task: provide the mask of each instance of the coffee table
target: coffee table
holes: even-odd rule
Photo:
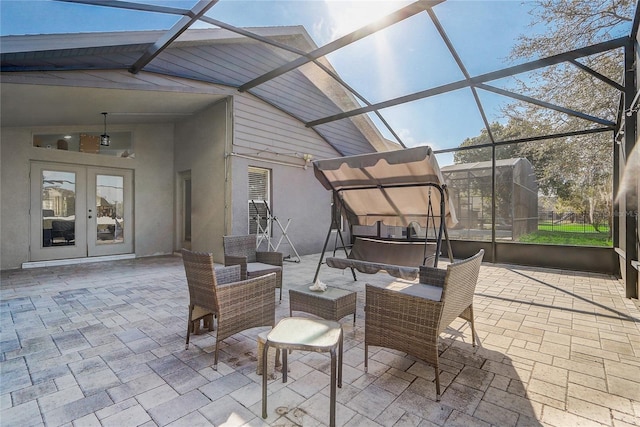
[[[309,285],[304,285],[289,290],[290,308],[290,316],[292,316],[294,311],[300,311],[312,314],[328,320],[338,321],[349,314],[353,314],[353,320],[354,326],[356,319],[356,309],[357,293],[337,288],[329,287],[323,292],[309,290]]]

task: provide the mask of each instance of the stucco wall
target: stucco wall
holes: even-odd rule
[[[174,124],[155,124],[153,125],[141,125],[133,127],[135,136],[134,148],[136,153],[134,177],[135,219],[135,255],[140,257],[172,253],[173,247],[172,239],[174,226],[173,209],[174,204],[173,191],[173,144]]]
[[[191,249],[198,251],[213,252],[215,262],[224,263],[222,237],[225,233],[226,206],[225,195],[226,190],[225,169],[225,146],[230,138],[228,109],[230,102],[229,98],[215,104],[196,115],[176,125],[175,144],[175,173],[191,171],[192,202],[191,206],[192,212],[191,220],[192,232]]]
[[[173,124],[158,124],[148,125],[140,124],[125,126],[110,126],[111,132],[132,131],[135,159],[129,159],[57,150],[48,150],[32,146],[32,133],[87,132],[100,131],[100,128],[74,126],[38,128],[2,128],[0,136],[1,187],[0,202],[1,209],[0,232],[2,236],[0,240],[1,269],[19,268],[23,262],[29,262],[29,220],[30,196],[29,173],[31,161],[53,162],[92,166],[132,169],[134,173],[134,212],[135,252],[137,256],[172,253],[173,213]]]
[[[321,251],[331,219],[330,212],[331,194],[317,180],[314,176],[312,166],[305,170],[301,167],[287,166],[243,158],[233,157],[232,164],[234,191],[232,234],[248,234],[248,166],[264,168],[271,171],[271,183],[272,195],[271,206],[273,213],[285,228],[289,217],[292,221],[286,231],[297,252],[301,255],[316,253]],[[286,255],[296,256],[284,238],[278,250]],[[274,222],[272,244],[276,245],[282,233],[279,227]]]
[[[0,261],[2,269],[15,268],[20,267],[21,263],[28,260],[29,242],[29,218],[28,214],[30,205],[29,190],[29,155],[34,149],[30,147],[31,132],[27,129],[3,128],[0,133],[1,180],[0,185]]]

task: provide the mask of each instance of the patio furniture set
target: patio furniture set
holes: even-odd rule
[[[438,343],[440,334],[458,317],[470,322],[474,348],[476,340],[473,312],[473,298],[484,250],[465,260],[454,262],[446,226],[455,225],[457,220],[436,160],[429,147],[419,148],[314,161],[315,177],[332,193],[340,214],[334,213],[313,282],[315,286],[331,232],[335,229],[345,251],[346,258],[329,257],[325,262],[330,268],[350,268],[355,281],[355,270],[372,274],[382,270],[399,279],[383,288],[366,284],[364,366],[368,370],[368,346],[378,346],[398,350],[432,365],[435,369],[436,399],[440,400],[439,358]],[[356,293],[331,287],[318,293],[307,285],[290,289],[290,317],[275,323],[274,289],[279,288],[281,302],[283,254],[275,251],[257,251],[257,235],[223,237],[225,266],[214,270],[213,255],[182,250],[190,296],[186,346],[195,320],[202,318],[212,327],[211,315],[218,320],[214,366],[217,370],[219,342],[235,333],[254,327],[267,326],[272,328],[267,334],[258,337],[259,356],[258,371],[262,373],[262,417],[267,419],[267,392],[269,348],[276,349],[275,364],[281,352],[283,382],[287,381],[287,353],[294,350],[327,352],[331,354],[330,425],[335,426],[336,388],[342,386],[343,331],[339,320],[352,313],[356,321]],[[347,252],[337,217],[347,217],[351,225],[369,226],[383,223],[389,226],[418,227],[426,231],[422,243],[352,237],[355,241]],[[444,237],[447,243],[450,263],[445,270],[437,267]],[[293,311],[306,312],[322,319],[293,316]]]
[[[235,334],[250,328],[267,326],[273,329],[258,336],[258,373],[262,375],[262,417],[267,418],[267,385],[271,363],[277,364],[282,360],[282,380],[287,383],[287,354],[293,350],[327,352],[331,355],[330,425],[335,426],[336,387],[342,387],[342,361],[343,331],[339,321],[346,316],[353,315],[354,326],[356,317],[356,292],[330,287],[323,293],[309,290],[307,285],[290,289],[290,317],[275,322],[275,289],[280,287],[280,299],[282,290],[282,266],[269,265],[260,276],[255,265],[250,267],[250,259],[261,259],[250,254],[243,256],[225,254],[225,264],[234,262],[247,263],[244,268],[239,264],[214,267],[213,254],[193,252],[183,249],[182,253],[190,297],[186,344],[188,349],[190,335],[202,319],[206,330],[213,330],[213,317],[217,320],[216,346],[214,356],[214,369],[217,369],[219,342]],[[433,366],[435,370],[437,400],[441,395],[438,362],[438,337],[458,316],[470,323],[474,348],[477,343],[473,315],[473,296],[483,255],[482,250],[470,258],[449,264],[445,270],[426,266],[419,266],[419,282],[395,281],[383,288],[366,284],[365,325],[365,348],[364,365],[366,371],[368,364],[368,346],[386,347],[404,352]],[[225,236],[225,249],[242,247],[247,254],[249,242],[256,240],[254,236]],[[293,317],[293,311],[305,312],[321,318]],[[272,252],[271,259],[282,260],[281,254]]]

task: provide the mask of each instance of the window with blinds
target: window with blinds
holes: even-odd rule
[[[248,226],[249,234],[261,234],[266,233],[270,235],[270,224],[268,220],[268,208],[270,201],[270,170],[261,168],[249,167],[248,172],[248,180],[249,186],[248,193],[249,197],[248,204]]]

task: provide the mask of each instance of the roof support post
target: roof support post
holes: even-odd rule
[[[492,263],[496,263],[497,261],[496,227],[496,211],[497,213],[496,204],[496,187],[497,189],[496,180],[496,145],[494,142],[491,146],[492,157],[491,160],[492,164],[491,169],[491,195],[492,193],[491,202],[491,249]]]
[[[625,222],[625,236],[621,236],[625,241],[625,263],[620,267],[625,269],[625,297],[638,299],[638,270],[633,266],[632,261],[638,261],[638,183],[632,183],[629,188],[624,189],[623,193],[618,196],[623,199],[624,211],[618,210],[617,215],[625,215],[619,220]],[[634,104],[637,87],[636,76],[638,72],[638,68],[635,58],[637,53],[635,47],[636,43],[634,39],[638,34],[634,32],[625,47],[624,55],[625,67],[625,77],[624,81],[625,89],[625,130],[623,151],[625,158],[625,167],[638,167],[638,164],[633,164],[632,153],[636,143],[637,119],[637,111]]]

